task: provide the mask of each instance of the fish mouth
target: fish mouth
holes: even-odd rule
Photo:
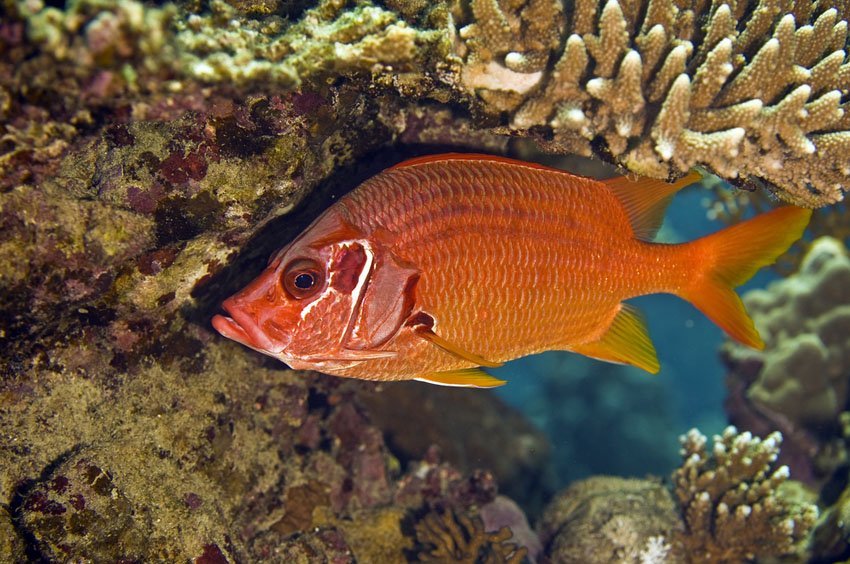
[[[249,315],[225,302],[222,306],[230,316],[216,314],[212,319],[212,326],[222,335],[239,343],[264,353],[272,353],[276,352],[271,341]]]

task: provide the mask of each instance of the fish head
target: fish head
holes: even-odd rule
[[[332,207],[328,212],[290,244],[275,254],[264,271],[243,289],[223,302],[222,306],[228,315],[216,315],[211,323],[224,336],[284,362],[293,369],[313,369],[328,372],[345,368],[368,359],[390,356],[390,352],[376,350],[399,330],[410,309],[410,304],[388,302],[389,295],[380,282],[394,262],[370,237],[356,229]],[[411,285],[399,277],[394,281],[406,292]],[[405,312],[392,312],[400,306],[405,308]]]

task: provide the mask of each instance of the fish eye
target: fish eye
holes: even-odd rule
[[[306,291],[313,287],[315,283],[315,275],[312,273],[306,273],[306,272],[297,275],[294,280],[294,284],[297,289]]]
[[[320,289],[324,280],[323,271],[317,262],[311,259],[296,259],[289,264],[284,270],[282,276],[282,282],[285,290],[295,299],[304,299],[312,296]]]

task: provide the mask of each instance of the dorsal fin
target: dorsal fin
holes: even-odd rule
[[[694,171],[671,183],[651,178],[641,178],[636,181],[631,180],[625,176],[609,179],[603,181],[623,205],[628,216],[636,238],[647,241],[652,240],[661,225],[666,208],[675,193],[684,187],[700,180],[701,176],[698,172]]]
[[[574,176],[569,172],[533,162],[523,161],[502,156],[477,153],[443,153],[441,154],[434,154],[415,157],[401,162],[389,168],[388,170],[393,170],[437,162],[468,161],[473,161],[498,163],[534,169],[543,170]]]

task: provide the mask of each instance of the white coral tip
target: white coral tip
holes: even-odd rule
[[[527,60],[525,56],[521,53],[517,52],[509,52],[505,57],[505,66],[512,70],[520,70]]]
[[[782,465],[774,472],[773,477],[780,479],[788,479],[790,476],[790,468],[786,465]]]

